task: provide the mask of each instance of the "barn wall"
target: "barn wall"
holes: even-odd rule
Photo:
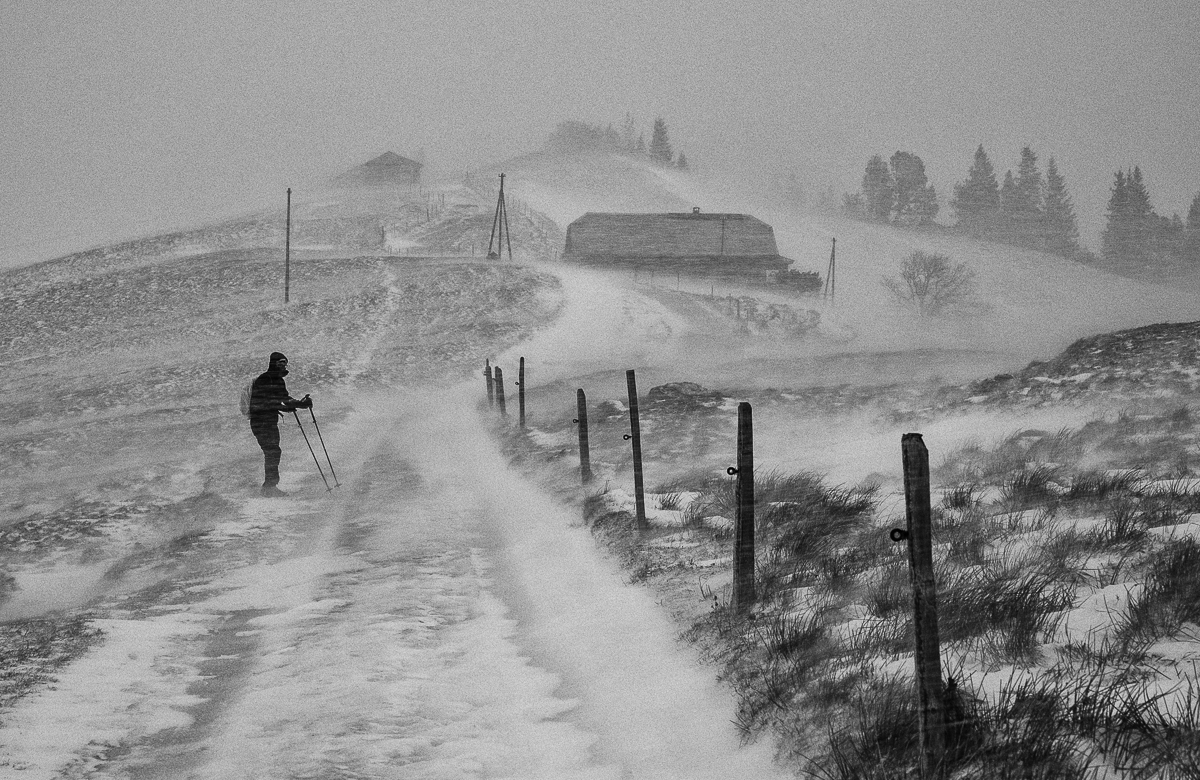
[[[630,258],[741,256],[761,257],[778,255],[772,227],[759,220],[745,215],[686,214],[586,214],[568,226],[564,255],[577,257],[598,256]]]

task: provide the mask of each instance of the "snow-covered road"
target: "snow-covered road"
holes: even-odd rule
[[[701,667],[649,590],[627,584],[616,564],[606,559],[572,510],[509,469],[476,410],[480,381],[450,389],[425,386],[353,393],[353,414],[323,430],[344,487],[327,496],[317,486],[297,431],[287,432],[284,486],[301,489],[288,500],[246,499],[206,532],[207,539],[227,542],[201,570],[190,569],[184,602],[113,609],[100,621],[106,640],[60,673],[57,684],[26,699],[10,712],[0,733],[0,776],[30,778],[97,777],[160,778],[761,778],[776,776],[769,745],[739,746],[732,694],[714,682],[714,670]],[[600,323],[638,329],[662,319],[648,300],[595,280],[567,284],[568,309],[559,324],[539,338],[562,355],[594,353]]]

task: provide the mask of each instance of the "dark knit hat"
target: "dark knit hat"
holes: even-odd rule
[[[273,370],[277,368],[279,361],[288,361],[287,357],[282,353],[278,352],[272,352],[269,359],[269,365],[268,370]]]

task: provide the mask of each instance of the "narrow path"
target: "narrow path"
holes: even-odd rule
[[[0,777],[45,778],[395,778],[430,780],[489,777],[558,780],[776,778],[768,746],[738,746],[732,695],[713,682],[714,670],[701,668],[649,591],[626,584],[624,574],[603,556],[575,513],[509,469],[476,410],[481,383],[473,380],[454,388],[353,394],[351,416],[322,430],[344,486],[332,495],[305,493],[283,500],[248,499],[228,525],[234,535],[227,550],[216,543],[204,577],[176,584],[188,597],[101,622],[109,639],[60,675],[59,684],[16,708],[4,724]],[[591,336],[578,315],[565,317],[556,341],[568,350]],[[573,301],[590,293],[576,284]],[[620,326],[637,329],[640,316]]]
[[[715,670],[700,666],[692,650],[677,639],[677,628],[647,590],[626,583],[626,574],[598,551],[596,543],[577,515],[507,468],[499,451],[488,443],[479,443],[470,418],[449,413],[444,420],[429,421],[443,446],[432,449],[426,463],[430,473],[469,489],[479,513],[500,536],[496,587],[517,618],[517,641],[536,663],[560,675],[564,688],[580,703],[571,718],[600,736],[596,754],[603,761],[619,764],[625,778],[767,778],[787,776],[773,767],[768,745],[740,747],[733,724],[735,703],[732,693],[715,683]],[[467,405],[474,396],[474,384],[455,393],[450,404]]]

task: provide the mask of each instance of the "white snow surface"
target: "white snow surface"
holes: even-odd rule
[[[479,388],[474,380],[448,392],[432,387],[356,391],[353,363],[343,392],[354,411],[342,424],[322,427],[344,486],[330,496],[311,491],[315,477],[298,440],[287,440],[282,485],[296,494],[286,500],[243,498],[235,519],[211,525],[209,541],[234,545],[257,536],[283,535],[289,541],[199,578],[185,589],[186,601],[100,621],[106,639],[58,674],[56,683],[23,700],[6,714],[0,737],[0,777],[53,778],[89,776],[199,778],[381,777],[432,780],[463,778],[779,778],[770,744],[741,746],[734,723],[735,700],[677,637],[677,629],[647,590],[627,583],[617,565],[603,556],[577,514],[509,469],[474,408]],[[593,299],[630,313],[619,327],[637,328],[663,320],[662,313],[624,292],[591,285]],[[13,605],[29,612],[77,603],[103,572],[72,569],[79,581],[65,582],[52,599]],[[567,346],[587,344],[577,312],[543,337]],[[19,573],[20,594],[45,590],[50,576],[32,570]],[[195,488],[181,478],[180,498]]]
[[[421,778],[596,778],[764,778],[789,776],[773,765],[771,745],[739,745],[732,692],[716,683],[714,669],[700,665],[649,590],[628,584],[570,509],[509,468],[475,410],[479,379],[446,390],[433,386],[363,389],[356,382],[382,344],[369,340],[361,354],[351,356],[339,401],[358,411],[322,431],[345,484],[324,496],[294,430],[287,433],[284,486],[297,494],[283,501],[244,497],[231,518],[207,526],[210,541],[231,546],[220,568],[189,579],[186,600],[103,618],[104,640],[4,715],[0,739],[0,778]],[[939,346],[995,351],[1014,365],[1042,356],[1082,333],[1189,316],[1200,308],[1184,295],[1110,278],[1034,253],[759,210],[776,228],[782,252],[822,271],[829,237],[842,230],[844,304],[821,311],[826,320],[860,335],[849,351]],[[752,383],[752,347],[712,341],[638,287],[597,271],[557,267],[567,305],[557,324],[499,356],[508,371],[518,355],[531,358],[531,383],[573,378],[590,369],[639,369],[703,383],[710,364]],[[888,318],[878,282],[906,250],[933,244],[975,265],[993,308],[987,318],[948,328],[905,332]],[[855,483],[874,474],[898,478],[900,430],[882,430],[850,417],[839,424],[788,419],[758,426],[759,468],[820,471],[836,482]],[[616,203],[607,195],[512,174],[513,191],[564,225],[585,209],[683,208],[689,205],[755,212],[753,202],[707,190],[676,174],[648,171],[645,195]],[[77,604],[103,578],[101,568],[47,569],[22,570],[6,618]],[[1020,427],[1058,428],[1087,420],[1087,409],[1058,409],[1019,419],[993,413],[959,416],[924,431],[933,457],[969,437],[1000,437]],[[1103,594],[1071,616],[1068,631],[1088,634],[1117,594]],[[784,371],[803,373],[805,355],[846,347],[827,344],[782,354]],[[195,458],[221,458],[254,446],[247,441],[210,443]],[[239,557],[240,546],[261,537],[283,540]],[[174,486],[178,500],[196,492],[190,475]],[[619,384],[593,399],[624,397]],[[394,278],[385,292],[392,307],[399,292]]]

